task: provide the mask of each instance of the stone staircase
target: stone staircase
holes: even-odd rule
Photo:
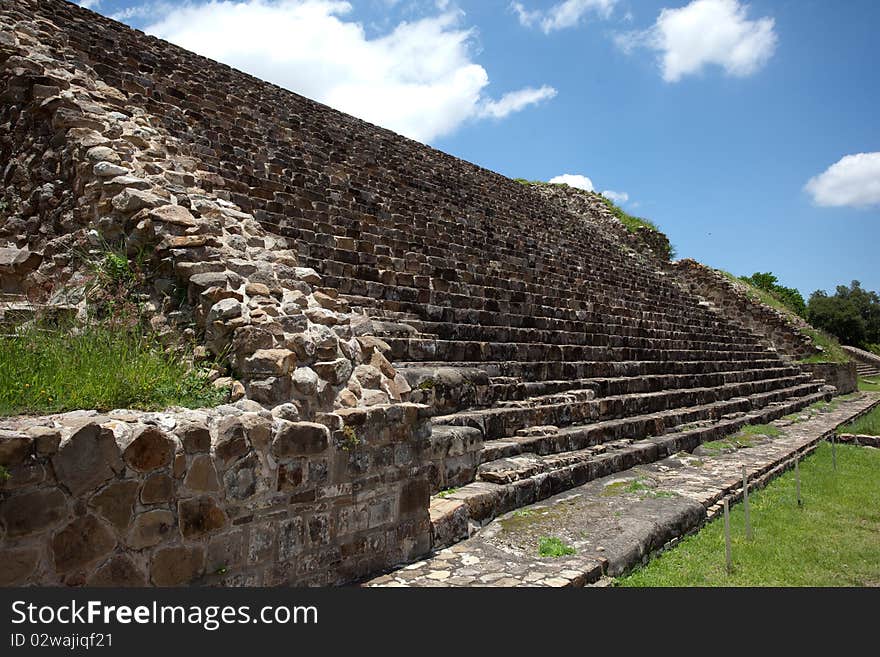
[[[158,190],[175,201],[173,216],[153,217],[160,224],[179,222],[182,234],[170,235],[162,266],[188,281],[191,306],[229,314],[230,323],[215,322],[270,357],[281,342],[293,341],[314,318],[331,344],[331,356],[314,364],[320,372],[344,365],[332,383],[351,392],[349,358],[337,358],[338,343],[373,336],[389,381],[402,376],[408,388],[356,397],[347,409],[332,408],[350,420],[375,415],[377,405],[402,402],[387,414],[426,417],[405,402],[424,404],[432,417],[430,437],[421,436],[424,422],[392,448],[365,440],[343,449],[334,471],[354,471],[372,485],[393,475],[369,470],[413,461],[419,473],[425,441],[431,466],[429,503],[425,483],[395,472],[394,500],[367,517],[430,512],[434,549],[458,541],[496,516],[601,477],[655,461],[729,433],[746,424],[768,422],[830,397],[836,390],[806,374],[747,327],[737,324],[666,274],[660,261],[631,249],[603,201],[584,192],[577,210],[559,199],[361,121],[65,3],[24,0],[9,15],[44,14],[65,30],[39,37],[66,62],[87,61],[123,117],[146,112],[154,128],[175,136],[172,151],[181,170],[164,169],[145,158]],[[280,361],[255,363],[266,370],[266,390],[249,384],[247,401],[271,407],[290,398],[291,371],[289,353]],[[363,503],[361,481],[337,488],[353,508]],[[134,187],[112,197],[121,208],[146,202]],[[335,510],[321,521],[329,528],[355,523]],[[387,439],[391,422],[381,417],[370,438]],[[358,539],[344,547],[370,555],[374,544]],[[261,321],[244,327],[241,287],[247,296],[248,316]],[[133,133],[122,139],[134,147],[145,139]],[[216,247],[221,237],[240,259]],[[80,132],[95,122],[80,116]],[[301,514],[324,509],[320,500]],[[245,279],[268,271],[265,281]],[[315,275],[301,280],[297,268]],[[244,231],[250,221],[261,231]]]
[[[744,425],[769,422],[831,397],[834,390],[762,344],[760,337],[718,319],[710,306],[681,298],[670,304],[676,311],[663,313],[663,301],[641,294],[641,305],[613,306],[575,313],[542,309],[542,314],[493,313],[477,308],[451,308],[383,299],[379,300],[350,295],[345,298],[370,321],[370,329],[390,345],[395,367],[410,384],[409,399],[433,408],[432,450],[437,469],[430,509],[435,549],[460,541],[497,516],[598,478],[656,461],[734,432]],[[651,284],[657,288],[666,283],[659,275]],[[668,290],[668,299],[675,299],[675,290]]]
[[[854,347],[844,345],[843,348],[855,360],[857,373],[860,378],[873,378],[880,377],[880,357],[873,353]]]

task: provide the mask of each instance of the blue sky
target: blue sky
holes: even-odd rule
[[[568,180],[614,194],[628,211],[652,219],[669,235],[679,254],[740,274],[769,270],[805,294],[857,279],[870,289],[880,290],[880,78],[876,66],[880,58],[880,4],[874,0],[519,0],[243,0],[176,2],[145,0],[79,0],[92,9],[509,176],[545,180],[568,174]]]

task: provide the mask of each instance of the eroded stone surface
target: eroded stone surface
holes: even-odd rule
[[[790,466],[795,454],[802,458],[846,420],[880,402],[878,393],[863,393],[846,400],[838,400],[835,410],[806,413],[800,421],[781,420],[781,436],[757,438],[751,447],[697,456],[684,452],[595,481],[509,513],[493,521],[474,536],[426,559],[370,581],[367,586],[582,586],[597,582],[602,575],[618,576],[647,559],[653,552],[717,515],[723,497],[736,501],[741,494],[742,472],[744,466],[752,486],[761,485]],[[554,536],[575,549],[577,554],[560,558],[541,558],[538,553],[540,537]]]

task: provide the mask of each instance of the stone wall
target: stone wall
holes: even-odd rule
[[[777,351],[796,359],[801,359],[820,353],[809,337],[800,332],[799,326],[807,326],[805,322],[798,323],[789,316],[749,297],[745,290],[714,269],[690,259],[684,259],[670,264],[670,269],[679,281],[685,288],[712,303],[724,316],[761,336]]]
[[[835,386],[838,394],[848,394],[857,391],[858,387],[858,377],[855,362],[847,363],[804,363],[800,365],[802,370],[812,373],[816,379],[824,379],[827,384]]]
[[[199,339],[229,366],[232,405],[210,410],[157,414],[83,411],[59,416],[0,420],[0,464],[10,475],[0,483],[0,559],[5,565],[0,584],[72,584],[162,585],[192,583],[253,585],[341,583],[419,556],[429,549],[428,490],[437,477],[425,406],[398,403],[409,387],[384,356],[390,348],[362,326],[355,330],[347,306],[312,268],[300,267],[295,244],[269,232],[216,186],[218,182],[162,125],[118,89],[106,84],[91,65],[61,48],[69,36],[32,10],[83,11],[60,2],[0,6],[0,72],[4,207],[0,221],[0,280],[3,292],[37,301],[84,306],[89,270],[83,258],[98,257],[110,245],[148,255],[151,274],[142,292],[144,309],[157,333]]]
[[[430,429],[423,407],[411,404],[346,410],[326,417],[324,424],[283,420],[251,403],[250,410],[227,405],[210,411],[74,413],[48,417],[11,419],[0,422],[0,461],[11,475],[0,484],[0,584],[159,586],[191,584],[226,585],[324,585],[345,582],[421,556],[431,548],[428,503],[430,471],[423,453],[430,450]]]
[[[880,356],[868,351],[847,345],[841,345],[841,347],[857,361],[860,363],[871,366],[875,368],[880,368]]]

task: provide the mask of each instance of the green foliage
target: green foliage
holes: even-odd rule
[[[745,539],[743,505],[732,506],[730,517],[734,573],[728,574],[725,566],[723,520],[716,519],[697,534],[686,537],[674,548],[665,552],[631,574],[615,582],[620,586],[876,586],[880,581],[880,482],[880,451],[845,445],[837,445],[837,471],[832,470],[831,447],[824,442],[814,455],[802,461],[800,467],[803,508],[796,504],[794,473],[790,471],[763,489],[750,493],[750,514],[755,536],[751,542]]]
[[[84,327],[33,325],[18,329],[13,335],[0,337],[0,415],[24,413],[51,413],[87,408],[102,410],[121,408],[156,410],[175,405],[190,407],[211,406],[221,402],[228,392],[215,389],[204,373],[191,369],[185,356],[165,349],[155,338],[138,327],[132,327],[122,323],[90,323]]]
[[[357,434],[353,426],[345,424],[342,429],[343,439],[341,447],[344,451],[351,451],[361,444],[362,441]]]
[[[801,294],[797,289],[783,286],[779,284],[778,278],[770,272],[761,273],[756,271],[753,275],[746,277],[745,276],[740,279],[753,287],[769,294],[786,308],[801,317],[806,317],[806,304]]]
[[[0,464],[0,483],[4,482],[11,478],[11,474],[8,469],[4,466]]]
[[[818,363],[822,362],[826,363],[830,362],[835,363],[847,363],[852,360],[850,355],[841,348],[840,344],[836,338],[820,330],[805,328],[800,328],[801,332],[811,338],[813,344],[821,348],[821,353],[801,360],[800,363]]]
[[[437,497],[441,499],[445,499],[449,496],[457,492],[458,488],[456,487],[451,487],[441,491],[437,493]]]
[[[564,556],[572,555],[576,553],[575,548],[565,543],[558,537],[545,536],[539,539],[539,555],[545,557],[558,558]]]
[[[852,281],[850,286],[838,285],[833,296],[819,289],[810,296],[806,315],[813,325],[824,330],[833,335],[844,344],[869,348],[873,344],[880,343],[880,296],[875,292],[863,289],[859,281]]]
[[[872,435],[876,436],[880,435],[880,407],[876,407],[869,413],[838,429],[838,433],[845,433],[865,435]]]

